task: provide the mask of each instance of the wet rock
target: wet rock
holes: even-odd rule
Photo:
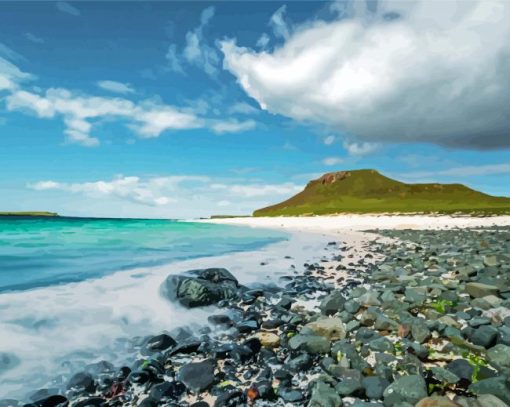
[[[156,352],[163,351],[171,347],[174,347],[177,343],[173,338],[166,334],[162,334],[153,337],[148,340],[145,347],[148,351],[152,352]]]
[[[80,393],[85,392],[90,393],[94,392],[95,388],[95,384],[94,379],[91,374],[84,372],[80,372],[72,376],[67,385],[67,389]]]
[[[175,381],[173,382],[164,382],[156,385],[152,387],[150,391],[149,396],[156,401],[161,402],[165,402],[171,400],[176,400],[184,393],[186,389],[183,383]]]
[[[208,269],[191,270],[181,275],[169,275],[161,287],[162,294],[171,301],[176,301],[187,308],[202,306],[211,305],[223,300],[236,297],[239,291],[239,285],[237,280],[228,270],[221,268],[212,268]]]
[[[178,379],[189,389],[195,393],[198,393],[210,387],[215,380],[214,374],[215,364],[209,360],[203,360],[205,361],[187,364],[180,369],[178,373]]]
[[[69,405],[69,402],[67,398],[61,395],[56,394],[40,399],[34,400],[34,402],[28,405],[31,407],[65,407]]]
[[[384,399],[384,406],[391,406],[403,403],[407,403],[414,405],[427,396],[427,390],[425,381],[421,376],[415,375],[408,376],[404,376],[397,379],[389,386],[385,390],[383,395]]]

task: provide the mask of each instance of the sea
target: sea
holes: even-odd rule
[[[129,365],[136,343],[148,335],[169,332],[181,326],[200,326],[215,309],[207,308],[187,310],[166,300],[160,293],[159,287],[169,274],[202,267],[226,267],[244,284],[272,283],[278,275],[288,272],[296,258],[281,255],[290,251],[288,233],[283,231],[204,223],[169,220],[74,218],[62,217],[0,217],[0,400],[12,398],[30,402],[30,393],[40,389],[63,389],[72,374],[105,360],[118,366]],[[295,256],[306,256],[301,241]]]

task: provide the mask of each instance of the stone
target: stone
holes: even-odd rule
[[[488,348],[494,345],[497,339],[498,334],[498,330],[492,326],[484,325],[474,330],[474,332],[470,335],[470,339],[473,344],[487,348]]]
[[[279,347],[280,343],[280,337],[274,333],[262,331],[257,333],[256,332],[255,336],[260,342],[263,347],[271,349]]]
[[[387,387],[383,394],[385,406],[391,406],[403,403],[407,403],[414,405],[427,396],[427,390],[425,381],[420,375],[410,375],[401,377],[395,380],[391,385]]]
[[[365,306],[377,306],[381,305],[381,303],[378,297],[378,293],[374,291],[370,292],[367,292],[359,297],[358,299],[359,303]]]
[[[392,352],[394,348],[394,346],[392,342],[386,338],[384,337],[380,337],[369,342],[368,345],[371,350],[381,352]]]
[[[370,399],[374,399],[378,400],[382,398],[384,391],[391,383],[385,378],[377,376],[369,376],[362,379],[362,384],[365,390],[365,395]]]
[[[331,344],[329,340],[322,336],[314,335],[305,335],[299,334],[292,337],[289,341],[289,346],[291,350],[302,350],[307,352],[311,354],[325,354],[329,352]]]
[[[422,343],[424,342],[430,337],[431,333],[425,321],[421,319],[418,319],[414,320],[411,326],[411,333],[413,337],[418,343]]]
[[[95,389],[95,385],[94,380],[91,374],[84,372],[79,372],[72,376],[67,385],[67,390],[72,390],[78,392],[85,392],[92,393]]]
[[[338,318],[324,318],[307,324],[303,327],[317,335],[322,336],[326,338],[331,341],[334,341],[346,338],[346,332],[345,327],[342,321]]]
[[[503,377],[496,377],[492,378],[484,379],[470,385],[469,388],[470,391],[478,395],[489,394],[493,395],[505,402],[505,403],[510,404],[510,385],[507,380]]]
[[[198,393],[209,388],[214,381],[214,374],[215,364],[210,360],[205,360],[201,362],[190,363],[181,367],[177,375],[179,380],[189,389],[194,393]]]
[[[449,384],[453,384],[457,383],[460,379],[457,375],[450,371],[444,368],[437,366],[435,366],[431,368],[432,373],[435,379],[441,382],[445,382]]]
[[[150,391],[149,396],[156,401],[160,402],[164,402],[170,400],[176,400],[185,392],[186,388],[184,384],[175,380],[174,382],[164,382],[153,386]]]
[[[499,288],[495,286],[481,283],[474,282],[466,283],[465,289],[468,294],[475,298],[481,298],[490,295],[497,295],[499,292]]]
[[[175,301],[188,308],[211,305],[223,300],[236,297],[240,287],[237,280],[228,270],[221,268],[210,268],[206,269],[191,270],[181,275],[171,275],[166,278],[161,287],[162,295],[172,301]]]
[[[471,382],[474,369],[472,365],[468,361],[464,359],[457,359],[452,361],[447,365],[446,369],[455,375],[459,378]]]
[[[146,349],[152,352],[156,352],[163,351],[167,349],[176,345],[177,343],[173,338],[166,334],[162,334],[153,337],[148,340],[146,344]]]
[[[318,381],[313,387],[310,400],[307,407],[342,407],[342,401],[341,397],[337,394],[336,390],[328,384],[321,381]]]
[[[336,392],[342,396],[347,396],[358,395],[363,392],[363,386],[360,380],[356,379],[347,378],[338,383],[335,387]]]
[[[344,305],[346,301],[340,290],[335,290],[326,296],[322,301],[319,307],[321,311],[324,315],[333,315],[338,312],[342,311]]]
[[[480,407],[508,407],[508,405],[499,398],[491,394],[483,394],[478,396],[477,401],[479,403]]]
[[[427,397],[421,400],[417,403],[415,407],[462,407],[461,405],[452,400],[451,400],[447,397],[435,396],[431,396],[433,397]]]
[[[502,344],[498,344],[488,350],[487,355],[488,359],[492,365],[501,368],[510,368],[510,346]]]

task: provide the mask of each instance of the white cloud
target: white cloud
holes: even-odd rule
[[[33,76],[20,70],[19,68],[8,60],[4,58],[0,54],[0,91],[11,91],[17,88],[19,83],[23,81],[28,80],[33,78]]]
[[[128,84],[124,83],[115,81],[108,80],[105,80],[97,82],[97,86],[102,89],[112,92],[122,94],[126,94],[133,93],[136,91]]]
[[[200,24],[195,28],[187,32],[185,36],[185,46],[180,54],[176,44],[170,45],[165,56],[168,62],[168,68],[175,72],[184,73],[183,61],[198,67],[205,71],[210,76],[216,76],[218,72],[218,68],[220,60],[217,50],[206,43],[204,36],[204,30],[214,16],[215,10],[214,6],[209,6],[202,11],[200,19]]]
[[[361,156],[370,154],[378,150],[381,146],[377,143],[365,142],[354,142],[344,141],[343,146],[349,155]]]
[[[234,119],[214,120],[200,117],[190,109],[185,109],[150,101],[144,101],[137,103],[119,97],[111,98],[75,94],[65,89],[49,89],[42,95],[22,90],[16,90],[6,98],[8,111],[17,110],[31,112],[42,118],[62,117],[66,127],[64,132],[69,142],[77,143],[89,147],[99,145],[99,139],[90,135],[95,124],[99,119],[108,118],[121,119],[127,122],[128,126],[141,137],[146,138],[158,137],[164,132],[170,130],[181,130],[201,128],[209,128],[216,133],[241,132],[255,128],[254,120],[240,121]]]
[[[237,46],[234,40],[221,41],[221,48],[225,56],[224,67],[236,76],[243,89],[266,110],[301,121],[312,121],[368,142],[430,142],[446,146],[486,149],[510,146],[510,115],[507,108],[510,104],[510,30],[510,1],[456,1],[440,2],[423,0],[410,2],[378,2],[377,11],[369,13],[354,9],[349,17],[329,22],[317,20],[294,29],[284,45],[271,53]]]
[[[151,177],[125,176],[119,175],[110,180],[101,180],[86,182],[64,182],[49,180],[28,184],[28,188],[41,193],[62,193],[70,195],[78,195],[92,199],[97,203],[104,202],[109,202],[113,199],[128,203],[157,208],[167,208],[177,214],[194,212],[194,216],[203,215],[211,215],[210,202],[216,202],[217,207],[228,207],[234,213],[250,213],[256,208],[262,207],[296,193],[302,189],[302,185],[292,183],[270,184],[265,184],[244,179],[214,179],[208,176],[192,175],[182,175]]]
[[[270,39],[267,33],[263,33],[258,39],[256,43],[256,46],[263,49],[269,44]]]
[[[332,166],[337,165],[343,163],[343,158],[339,157],[328,157],[324,159],[323,158],[322,163],[327,166]]]
[[[210,127],[216,134],[231,133],[242,132],[254,129],[256,126],[256,122],[252,120],[238,121],[240,120],[231,119],[233,120],[219,121],[213,121]]]
[[[238,102],[234,104],[227,111],[231,114],[237,114],[237,113],[241,114],[250,115],[257,114],[261,111],[260,110],[245,102]]]
[[[328,136],[323,139],[323,143],[326,145],[330,145],[334,143],[335,139],[335,136],[331,135],[329,136]]]
[[[286,5],[284,5],[277,9],[277,10],[271,17],[269,23],[272,29],[275,36],[279,38],[287,39],[290,35],[289,27],[286,21],[285,22]]]
[[[40,37],[30,32],[26,32],[28,33],[25,33],[25,38],[26,38],[30,41],[36,44],[42,44],[46,41]]]
[[[64,13],[75,16],[80,16],[81,13],[79,9],[67,2],[63,1],[57,1],[56,6],[58,10]]]

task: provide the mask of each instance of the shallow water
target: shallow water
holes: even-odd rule
[[[214,308],[186,310],[165,300],[159,293],[160,285],[169,274],[200,267],[227,267],[243,284],[278,283],[278,277],[292,270],[291,266],[300,264],[323,254],[326,237],[299,235],[286,235],[272,231],[215,225],[193,225],[183,229],[190,231],[196,226],[207,226],[197,229],[211,240],[216,236],[222,240],[220,247],[230,247],[232,253],[196,258],[211,252],[211,247],[218,247],[218,242],[210,242],[209,248],[205,239],[199,239],[201,251],[195,254],[191,249],[187,260],[174,260],[156,267],[143,267],[115,272],[106,271],[98,278],[83,277],[79,282],[51,284],[35,288],[0,293],[0,399],[10,397],[24,400],[31,391],[45,387],[59,387],[68,380],[69,376],[88,364],[102,360],[107,360],[117,365],[128,364],[133,355],[130,350],[132,338],[160,333],[182,326],[207,324],[207,316],[214,312]],[[89,249],[81,258],[82,264],[88,261],[88,252],[92,257],[97,256],[96,250]]]

